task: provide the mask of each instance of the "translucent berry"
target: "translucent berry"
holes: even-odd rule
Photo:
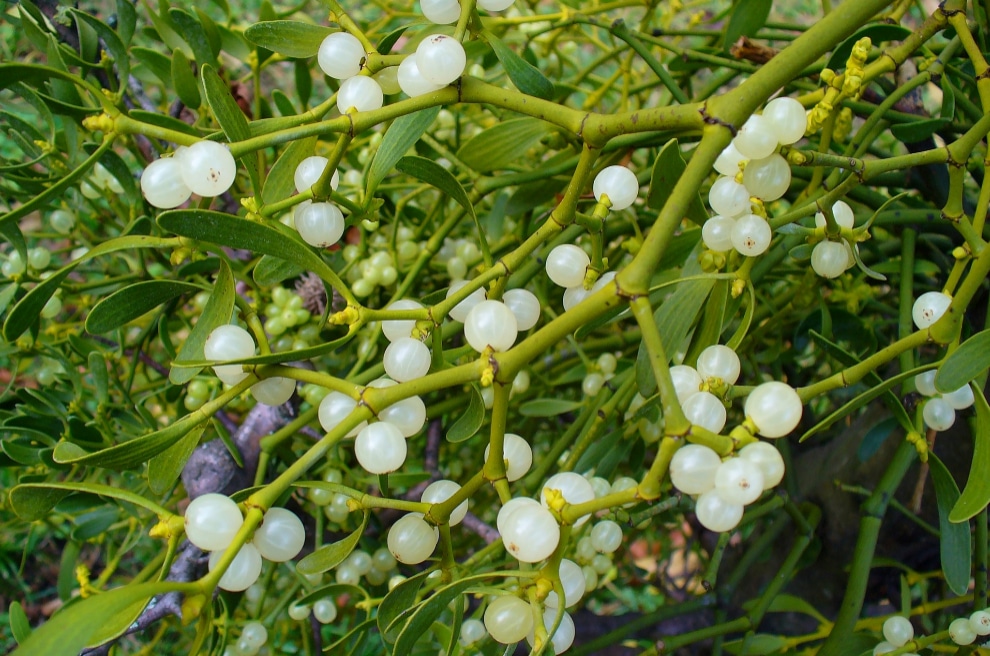
[[[253,544],[247,542],[240,549],[228,568],[222,576],[218,584],[221,589],[233,592],[244,591],[257,581],[260,574],[263,562],[260,554]],[[209,571],[213,571],[224,554],[223,550],[211,552],[208,564]]]
[[[554,654],[561,654],[568,650],[572,645],[575,637],[575,626],[573,620],[567,612],[565,611],[557,628],[551,637],[551,642]],[[557,613],[556,609],[548,608],[543,612],[543,620],[545,628],[548,632],[552,629]],[[532,628],[527,635],[527,640],[530,645],[534,645],[535,637],[535,632]]]
[[[407,441],[398,428],[387,422],[377,422],[366,426],[357,434],[354,444],[355,455],[364,470],[372,474],[384,474],[397,470],[404,464],[407,453]]]
[[[502,302],[490,300],[485,300],[473,307],[465,318],[464,329],[465,338],[472,348],[480,353],[488,347],[497,352],[508,350],[515,342],[518,332],[515,317],[510,309]]]
[[[723,532],[731,530],[737,526],[742,517],[744,509],[742,503],[734,503],[727,501],[713,489],[700,495],[696,502],[695,512],[699,522],[705,528],[714,532]]]
[[[391,319],[381,321],[382,330],[385,336],[389,341],[394,341],[402,337],[410,337],[417,321],[413,319]],[[391,310],[416,310],[423,309],[423,305],[415,300],[409,299],[401,299],[390,304],[386,309]]]
[[[914,638],[914,628],[909,619],[905,617],[895,615],[887,619],[884,623],[882,629],[883,635],[886,640],[897,648],[901,647]]]
[[[733,247],[742,255],[753,257],[763,254],[769,247],[772,237],[772,231],[768,222],[763,218],[755,214],[745,214],[736,219],[731,236]]]
[[[379,413],[379,420],[387,422],[397,427],[404,437],[412,437],[421,431],[426,421],[426,405],[419,396],[411,396],[387,407]]]
[[[960,410],[968,408],[974,404],[975,400],[974,394],[972,388],[967,384],[959,388],[942,396],[942,397],[953,409]]]
[[[715,491],[728,503],[735,504],[748,505],[760,497],[765,488],[762,470],[757,464],[747,459],[737,457],[724,461],[716,471],[715,476]]]
[[[527,441],[518,435],[511,433],[505,433],[503,440],[503,457],[506,462],[506,477],[509,482],[516,481],[527,473],[532,465],[533,457],[532,449]],[[485,448],[484,456],[487,461],[490,450],[490,445]]]
[[[344,80],[354,76],[360,72],[362,62],[367,54],[359,40],[354,36],[345,32],[339,32],[328,35],[321,44],[317,56],[319,65],[325,74],[336,79]]]
[[[621,544],[623,535],[621,527],[616,522],[609,520],[602,520],[595,524],[591,532],[590,536],[594,549],[599,552],[605,554],[609,554],[615,552]]]
[[[354,398],[339,392],[331,391],[321,400],[318,411],[318,417],[321,425],[326,432],[330,432],[356,408],[357,402]],[[363,422],[348,433],[348,437],[356,436],[360,430],[366,426],[368,422]]]
[[[760,115],[751,115],[739,130],[733,140],[733,144],[740,153],[751,160],[757,160],[765,158],[771,155],[777,147],[778,143],[773,127],[768,118]]]
[[[768,202],[781,198],[789,187],[791,180],[791,172],[786,160],[780,154],[773,154],[768,157],[749,161],[743,173],[743,184],[751,195]]]
[[[498,597],[488,605],[484,615],[484,621],[486,628],[493,639],[502,644],[511,644],[521,641],[533,627],[533,615],[529,604],[518,597],[511,595],[504,595]]]
[[[448,24],[455,23],[460,16],[461,8],[457,0],[420,0],[420,7],[423,14],[430,22],[437,24]]]
[[[143,195],[152,206],[162,209],[169,209],[177,207],[188,200],[192,192],[182,178],[182,166],[176,157],[157,159],[151,163],[143,170],[140,182]]]
[[[836,278],[845,271],[849,263],[846,242],[840,241],[823,240],[814,246],[811,257],[811,265],[816,274],[828,279]]]
[[[749,212],[750,208],[750,195],[745,186],[737,182],[732,177],[724,176],[717,179],[713,184],[709,192],[709,202],[713,211],[725,217],[734,218]]]
[[[727,417],[726,409],[723,403],[714,395],[706,391],[701,391],[692,395],[681,405],[686,418],[693,424],[704,428],[716,434],[721,432],[725,425]]]
[[[949,429],[954,424],[955,418],[955,410],[944,398],[938,397],[934,397],[927,400],[923,409],[923,416],[925,424],[934,431],[944,431]]]
[[[959,645],[967,645],[971,644],[975,641],[977,634],[973,631],[968,618],[957,618],[951,622],[948,628],[950,639],[955,643]]]
[[[559,526],[550,511],[540,505],[526,504],[515,508],[502,520],[501,525],[504,530],[500,529],[502,541],[509,554],[522,562],[535,563],[544,560],[552,554],[559,542]],[[499,514],[505,512],[507,506],[503,506]]]
[[[474,306],[486,299],[486,293],[484,288],[479,288],[468,294],[470,295],[458,303],[450,310],[449,314],[450,318],[456,321],[464,322],[468,314]],[[449,298],[470,282],[466,280],[453,281],[444,298]]]
[[[729,251],[732,247],[732,230],[735,224],[735,220],[721,215],[715,215],[706,221],[702,228],[702,239],[706,247],[712,251],[721,252]]]
[[[922,294],[915,302],[912,309],[912,315],[915,325],[920,329],[926,329],[938,321],[947,310],[951,302],[951,298],[947,295],[941,292],[932,291]]]
[[[326,157],[318,156],[314,155],[303,159],[297,166],[294,172],[294,185],[298,193],[302,193],[309,190],[322,176],[329,162]],[[331,189],[335,191],[339,183],[339,173],[335,170],[332,175],[331,180]]]
[[[448,499],[460,490],[461,486],[455,482],[450,480],[441,479],[430,484],[423,492],[420,500],[425,503],[440,503]],[[449,516],[449,523],[452,527],[458,524],[464,519],[468,511],[468,500],[466,499],[456,506]]]
[[[405,58],[398,67],[397,76],[397,80],[400,87],[403,92],[410,97],[414,97],[442,89],[444,85],[438,85],[427,80],[422,74],[418,66],[416,54],[414,53]]]
[[[278,377],[273,377],[258,382],[251,387],[251,395],[260,403],[271,406],[278,406],[284,404],[290,399],[296,388],[296,381],[290,378]]]
[[[770,438],[783,437],[795,429],[800,422],[803,412],[803,405],[796,391],[784,382],[771,381],[757,386],[746,399],[744,412],[756,425],[760,435]]]
[[[607,195],[611,205],[610,210],[619,211],[628,208],[635,200],[639,191],[639,185],[636,175],[627,167],[619,165],[613,165],[602,169],[595,178],[593,185],[593,191],[596,199],[601,201],[603,194]]]
[[[720,174],[724,176],[734,177],[739,171],[739,164],[748,159],[736,149],[734,143],[730,143],[722,152],[716,160],[714,164],[714,169]]]
[[[548,507],[548,490],[558,490],[567,504],[574,505],[590,501],[595,498],[595,493],[587,479],[579,474],[572,472],[561,472],[550,477],[543,485],[541,495],[541,502],[544,507]],[[575,527],[583,525],[589,519],[591,515],[583,515],[574,523]]]
[[[686,494],[694,495],[704,493],[714,488],[715,473],[722,463],[721,459],[715,451],[703,445],[687,444],[676,451],[669,466],[670,479],[675,488]]]
[[[548,275],[553,282],[562,287],[569,288],[583,285],[587,268],[590,264],[590,259],[586,252],[576,245],[568,244],[555,246],[548,255],[545,266]]]
[[[783,459],[778,450],[772,445],[767,442],[755,442],[743,447],[739,452],[739,457],[751,461],[759,467],[764,477],[764,490],[771,489],[780,483],[785,472],[785,467]]]
[[[935,379],[938,371],[933,369],[917,375],[914,380],[917,391],[924,396],[934,396],[938,393],[935,384]]]
[[[386,374],[397,382],[407,382],[424,376],[428,373],[431,362],[431,353],[429,347],[419,340],[409,337],[403,337],[391,342],[384,352],[383,361]]]
[[[205,551],[213,551],[225,549],[231,542],[243,523],[243,517],[237,504],[227,496],[216,493],[206,493],[193,500],[186,509],[184,517],[186,536],[192,544]]]
[[[262,523],[255,532],[252,541],[263,557],[273,562],[284,562],[295,558],[301,550],[305,541],[305,529],[300,519],[292,512],[286,509],[276,507],[268,510],[265,514]]]
[[[678,400],[682,405],[692,396],[699,393],[703,380],[699,373],[694,368],[687,365],[676,365],[670,368],[670,372]]]
[[[834,202],[832,208],[833,216],[837,225],[841,228],[851,229],[854,227],[855,219],[854,214],[850,206],[842,200]],[[815,216],[816,227],[826,227],[826,220],[823,213],[817,212]]]
[[[770,101],[763,110],[762,114],[779,144],[788,145],[795,143],[803,137],[807,128],[807,113],[803,106],[797,100],[787,97],[779,97]]]
[[[226,192],[232,185],[236,176],[236,163],[228,145],[205,140],[196,143],[185,149],[179,157],[183,180],[188,188],[194,193],[204,197],[214,197]]]
[[[440,86],[445,86],[453,82],[463,74],[466,64],[466,54],[460,41],[451,36],[440,34],[436,34],[427,37],[421,41],[416,51],[416,60],[421,75],[429,83]]]
[[[439,540],[439,534],[436,528],[425,521],[420,513],[410,513],[399,519],[389,530],[387,539],[388,549],[399,562],[415,565],[421,563],[431,556]]]
[[[539,299],[530,291],[521,288],[508,290],[502,295],[502,301],[512,312],[516,319],[519,331],[527,331],[535,326],[541,316],[541,305]]]
[[[340,86],[337,96],[337,107],[341,114],[345,114],[352,108],[358,112],[371,111],[381,108],[384,103],[384,93],[378,82],[373,77],[356,75],[343,81]]]
[[[307,243],[318,248],[325,248],[337,243],[342,236],[345,228],[345,220],[341,211],[334,204],[327,202],[311,202],[297,207],[294,213],[294,224],[302,239]]]
[[[741,365],[738,355],[732,349],[727,346],[715,344],[706,348],[699,354],[696,364],[697,371],[702,379],[716,378],[721,379],[726,385],[733,385],[738,379],[741,369]]]

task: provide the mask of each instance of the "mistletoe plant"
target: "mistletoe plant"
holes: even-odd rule
[[[592,653],[621,643],[645,653],[822,654],[969,652],[990,633],[987,580],[990,412],[983,390],[990,361],[987,315],[990,95],[990,3],[897,0],[532,2],[453,0],[229,6],[118,1],[94,10],[23,0],[4,9],[0,71],[3,391],[0,400],[4,593],[14,654],[443,654]],[[933,559],[890,548],[894,540],[932,547]],[[632,615],[609,630],[602,615]],[[876,582],[896,567],[893,586]]]

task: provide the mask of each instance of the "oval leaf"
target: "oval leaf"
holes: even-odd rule
[[[433,122],[439,113],[440,106],[425,109],[399,117],[389,126],[375,155],[367,175],[367,183],[366,198],[370,199],[381,182],[397,163],[420,138]]]
[[[207,101],[216,119],[227,138],[231,142],[241,141],[250,138],[251,134],[246,117],[232,95],[227,85],[219,76],[213,67],[209,65],[203,65],[201,71],[201,77]]]
[[[536,68],[517,54],[497,37],[490,32],[484,30],[483,37],[490,44],[508,76],[517,89],[523,93],[547,100],[553,99],[554,94],[554,87],[551,81],[547,78]]]
[[[471,385],[469,395],[469,403],[466,411],[455,422],[447,433],[446,440],[452,443],[457,443],[468,439],[477,433],[483,424],[485,413],[484,402],[477,386]]]
[[[191,63],[182,50],[174,50],[170,65],[172,85],[179,98],[187,107],[196,108],[200,107],[201,99],[199,84],[195,76]]]
[[[156,494],[163,495],[173,487],[178,479],[186,463],[198,444],[206,426],[202,425],[188,432],[184,437],[149,461],[148,474],[149,488]]]
[[[951,590],[958,595],[965,594],[969,585],[971,569],[971,554],[970,527],[968,521],[957,523],[950,521],[950,513],[960,496],[959,490],[949,471],[934,453],[929,453],[928,461],[937,499],[940,530],[940,547],[941,563],[945,580]]]
[[[369,514],[365,513],[361,523],[350,535],[335,543],[324,546],[308,555],[298,562],[296,568],[298,572],[304,575],[323,573],[340,564],[356,547],[363,533]]]
[[[580,401],[570,401],[561,399],[541,398],[532,400],[522,404],[519,409],[519,413],[524,416],[537,417],[544,417],[555,416],[581,408],[584,402]]]
[[[939,392],[948,393],[958,389],[976,378],[990,367],[990,330],[984,330],[972,336],[957,348],[941,365],[935,379],[935,386]]]
[[[244,34],[249,41],[256,45],[288,57],[301,58],[311,57],[316,55],[324,39],[330,34],[338,30],[299,21],[283,20],[258,22],[248,27]]]
[[[19,602],[13,601],[9,606],[8,613],[10,622],[11,632],[15,640],[20,644],[24,642],[30,637],[31,631],[30,623],[26,614]]]
[[[975,443],[970,472],[965,488],[949,514],[949,522],[962,522],[967,521],[983,510],[990,502],[990,478],[987,474],[990,469],[990,407],[980,390],[974,390],[976,419]]]
[[[10,492],[9,498],[12,507],[20,518],[30,521],[44,518],[58,502],[70,494],[81,492],[112,498],[146,508],[160,517],[167,517],[172,514],[155,503],[137,494],[124,489],[96,483],[76,482],[59,483],[51,482],[49,483],[28,483],[15,486]]]
[[[187,584],[171,582],[154,582],[126,586],[81,599],[68,605],[35,631],[13,652],[12,656],[76,656],[100,634],[105,626],[114,623],[115,618],[129,615],[135,605],[147,603],[153,596],[183,589]]]
[[[158,222],[162,228],[176,234],[206,242],[281,258],[301,266],[315,273],[323,280],[339,291],[347,300],[352,298],[350,292],[329,266],[295,235],[291,235],[288,229],[284,232],[274,227],[220,212],[205,210],[170,210],[159,215]]]
[[[772,6],[772,0],[737,0],[725,30],[724,45],[724,51],[728,52],[741,36],[754,36],[765,24]]]
[[[464,208],[472,218],[476,219],[475,210],[462,186],[453,174],[442,166],[427,158],[416,156],[405,156],[396,165],[396,169],[437,188]]]
[[[672,139],[665,144],[655,160],[652,171],[647,205],[654,209],[660,209],[671,195],[675,187],[686,167],[686,163],[681,154],[677,139]],[[698,193],[692,195],[686,214],[688,218],[700,226],[708,219],[708,214]]]
[[[117,291],[102,300],[94,306],[86,320],[85,325],[87,331],[93,334],[102,334],[116,329],[169,301],[185,294],[197,292],[203,289],[197,285],[180,281],[150,280],[133,284]]]
[[[120,471],[136,468],[170,447],[203,422],[201,415],[195,415],[199,422],[195,423],[190,415],[170,426],[99,451],[91,452],[85,450],[73,443],[62,441],[56,447],[53,454],[54,461],[63,464],[80,464],[97,466]]]
[[[539,119],[526,117],[504,121],[475,135],[458,150],[457,157],[467,165],[479,172],[487,172],[505,168],[511,165],[517,165],[525,157],[526,153],[551,131],[551,125]]]

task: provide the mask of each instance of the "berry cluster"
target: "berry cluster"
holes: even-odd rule
[[[251,541],[244,544],[223,574],[218,584],[220,588],[230,591],[244,591],[259,578],[262,567],[262,559],[278,562],[285,562],[296,557],[302,548],[305,540],[305,531],[302,523],[294,513],[281,508],[271,508],[266,512]],[[186,509],[184,520],[186,537],[195,546],[210,553],[209,568],[212,572],[223,557],[243,523],[243,517],[237,504],[227,496],[215,493],[208,493],[195,498]]]
[[[761,256],[768,248],[772,238],[772,231],[765,217],[753,212],[751,197],[759,200],[759,206],[782,197],[790,185],[791,175],[787,161],[776,151],[780,145],[792,144],[804,137],[807,121],[804,108],[794,99],[783,97],[771,101],[764,109],[763,114],[750,117],[715,162],[714,168],[721,176],[713,184],[709,192],[709,203],[716,215],[705,222],[702,232],[703,243],[712,251],[723,252],[733,249],[745,256]]]
[[[211,332],[204,345],[204,354],[207,360],[222,361],[240,360],[252,357],[255,353],[255,342],[248,331],[236,325],[229,324],[218,327]],[[251,388],[251,393],[258,402],[268,405],[277,406],[289,400],[295,390],[295,381],[282,377],[270,377],[255,383]],[[215,374],[226,385],[235,386],[245,379],[249,374],[241,364],[227,364],[213,366]]]
[[[974,404],[975,400],[974,393],[971,387],[967,384],[947,394],[941,394],[936,390],[935,385],[936,369],[915,376],[915,384],[917,391],[927,398],[922,412],[925,423],[930,429],[937,431],[946,431],[954,424],[956,411],[968,408]]]
[[[178,147],[172,156],[161,158],[150,163],[142,173],[140,183],[143,194],[152,206],[163,209],[175,208],[185,203],[193,193],[203,197],[216,197],[228,191],[236,177],[236,161],[226,144],[205,140],[186,147]]]

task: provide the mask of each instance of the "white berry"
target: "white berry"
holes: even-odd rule
[[[562,244],[553,248],[547,257],[545,267],[548,275],[553,282],[561,287],[570,288],[582,285],[584,281],[587,268],[590,264],[590,259],[586,252],[576,245],[570,244]]]
[[[717,179],[713,184],[709,192],[709,204],[716,213],[725,217],[734,218],[750,211],[750,195],[745,186],[737,182],[732,177],[724,176]]]
[[[703,445],[687,444],[676,451],[669,466],[669,471],[672,484],[683,493],[692,495],[704,493],[714,488],[715,473],[722,463],[721,459],[715,451]]]
[[[236,503],[227,496],[216,493],[206,493],[191,501],[185,512],[184,521],[186,536],[190,542],[204,551],[224,550],[231,542],[243,523],[243,517]]]
[[[515,317],[510,309],[502,302],[491,300],[484,300],[472,308],[465,319],[464,332],[467,342],[479,353],[490,347],[493,351],[500,352],[509,349],[515,341],[518,333]]]
[[[357,434],[354,444],[355,455],[362,468],[372,474],[384,474],[397,470],[404,464],[407,453],[407,444],[405,438],[397,427],[387,422],[376,422],[366,426]]]
[[[306,158],[299,163],[294,172],[294,184],[298,193],[302,193],[310,189],[322,176],[329,162],[326,157],[314,155]],[[335,191],[339,183],[339,174],[335,168],[331,178],[331,189]]]
[[[345,114],[352,108],[358,112],[371,111],[382,108],[384,101],[384,93],[378,82],[373,77],[356,75],[343,81],[340,86],[337,96],[337,107],[341,114]]]
[[[718,532],[729,531],[737,526],[742,517],[744,509],[742,503],[731,503],[719,495],[717,491],[713,489],[700,495],[697,500],[695,510],[696,515],[702,526],[711,531]]]
[[[732,142],[740,153],[751,160],[757,160],[765,158],[772,154],[778,145],[777,139],[769,119],[760,115],[751,115],[739,130]]]
[[[769,247],[772,237],[772,231],[768,222],[763,218],[755,214],[745,214],[736,219],[731,235],[733,246],[741,255],[753,257],[763,254]]]
[[[513,644],[523,639],[533,627],[533,615],[529,604],[518,597],[511,595],[503,595],[491,602],[486,609],[484,616],[484,622],[487,629],[492,638],[501,644]]]
[[[460,41],[448,35],[436,34],[428,37],[421,41],[416,51],[416,60],[420,73],[427,82],[440,86],[445,86],[456,80],[463,74],[466,64],[466,54]]]
[[[785,159],[780,154],[773,154],[768,157],[749,161],[743,173],[743,183],[751,195],[766,201],[772,201],[781,198],[789,187],[791,180],[791,171]]]
[[[312,202],[302,204],[294,210],[294,225],[300,236],[307,243],[318,248],[326,248],[338,242],[342,236],[345,228],[345,220],[341,211],[334,204],[327,202]]]
[[[914,628],[910,621],[906,617],[895,615],[887,619],[884,623],[882,629],[883,635],[886,640],[897,648],[901,647],[914,638]]]
[[[425,521],[420,513],[410,513],[399,519],[389,530],[387,540],[388,548],[397,561],[407,564],[418,564],[429,558],[435,549],[439,539],[439,534],[436,528]]]
[[[516,319],[519,331],[527,331],[535,326],[541,316],[541,305],[539,299],[531,292],[525,289],[520,288],[506,291],[502,297],[502,301],[512,312]]]
[[[499,517],[506,513],[505,517],[499,522],[502,541],[509,554],[522,562],[535,563],[543,560],[550,556],[558,546],[560,535],[559,526],[550,511],[537,504],[526,504],[513,507],[506,514],[507,504],[499,511]]]
[[[944,314],[951,303],[951,297],[941,292],[933,291],[922,294],[915,302],[912,309],[912,315],[915,325],[920,329],[926,329],[938,321]]]
[[[506,477],[509,482],[517,480],[526,474],[532,465],[533,457],[532,449],[527,441],[518,435],[511,433],[505,433],[503,439],[503,457],[506,462]],[[490,450],[490,444],[485,449],[484,456],[487,461]]]
[[[456,22],[460,16],[461,8],[457,0],[420,0],[420,7],[423,14],[430,22],[437,24],[450,24]]]
[[[398,67],[397,76],[397,80],[400,87],[403,92],[410,97],[414,97],[439,90],[445,86],[433,83],[426,79],[421,72],[417,63],[416,52],[405,58]]]
[[[718,378],[728,385],[733,385],[738,379],[741,369],[741,365],[738,355],[730,347],[716,344],[706,348],[699,354],[696,364],[697,371],[702,379]]]
[[[767,442],[754,442],[742,448],[739,452],[739,457],[754,463],[760,468],[764,478],[764,490],[770,489],[780,483],[785,473],[785,464],[779,451],[774,446]]]
[[[236,176],[236,162],[227,145],[211,141],[200,141],[185,149],[179,157],[183,179],[186,185],[192,192],[204,197],[215,197],[227,191],[233,183]]]
[[[613,165],[605,168],[598,173],[593,183],[593,193],[598,201],[602,201],[602,194],[607,195],[613,211],[619,211],[627,208],[632,205],[638,195],[639,185],[636,175],[629,168],[619,165]]]
[[[787,97],[778,97],[768,103],[762,113],[777,141],[783,145],[790,145],[800,140],[804,135],[807,128],[807,113],[803,106],[797,100]]]
[[[256,547],[251,543],[246,543],[242,547],[220,579],[218,586],[222,589],[233,592],[244,591],[256,582],[262,569],[262,557]],[[209,571],[213,571],[223,556],[224,550],[211,552],[208,564]]]
[[[702,239],[706,247],[713,251],[720,252],[729,251],[732,247],[732,230],[735,225],[735,219],[719,215],[715,215],[706,221],[702,228]]]
[[[757,464],[747,459],[736,457],[722,463],[715,473],[715,490],[726,502],[734,504],[748,505],[760,497],[765,488],[762,470]]]
[[[940,397],[929,398],[922,411],[925,424],[934,431],[944,431],[949,429],[954,424],[955,418],[955,409],[944,399]]]
[[[150,163],[142,173],[140,183],[143,195],[152,206],[162,209],[169,209],[177,207],[188,200],[192,192],[183,179],[182,172],[182,165],[175,156],[156,160]]]
[[[785,436],[796,428],[800,422],[803,412],[803,405],[796,391],[786,383],[771,381],[757,386],[746,399],[744,412],[756,425],[760,435],[770,438],[777,438]]]
[[[305,540],[305,529],[300,519],[292,512],[286,509],[276,507],[268,510],[264,515],[262,523],[255,532],[252,541],[255,546],[263,557],[273,562],[284,562],[296,557],[303,547]]]
[[[396,381],[401,382],[407,382],[424,376],[429,372],[431,361],[431,353],[429,347],[419,340],[409,337],[404,337],[391,342],[384,352],[383,361],[386,374]]]
[[[364,48],[359,40],[354,36],[345,32],[337,32],[329,35],[324,39],[320,46],[317,57],[319,66],[328,76],[338,79],[344,80],[354,76],[360,72],[362,62],[366,55]]]
[[[440,503],[447,500],[459,490],[461,486],[453,481],[442,479],[430,484],[423,492],[420,500],[425,503]],[[468,500],[464,499],[450,514],[449,521],[450,527],[459,524],[464,518],[468,510]]]

